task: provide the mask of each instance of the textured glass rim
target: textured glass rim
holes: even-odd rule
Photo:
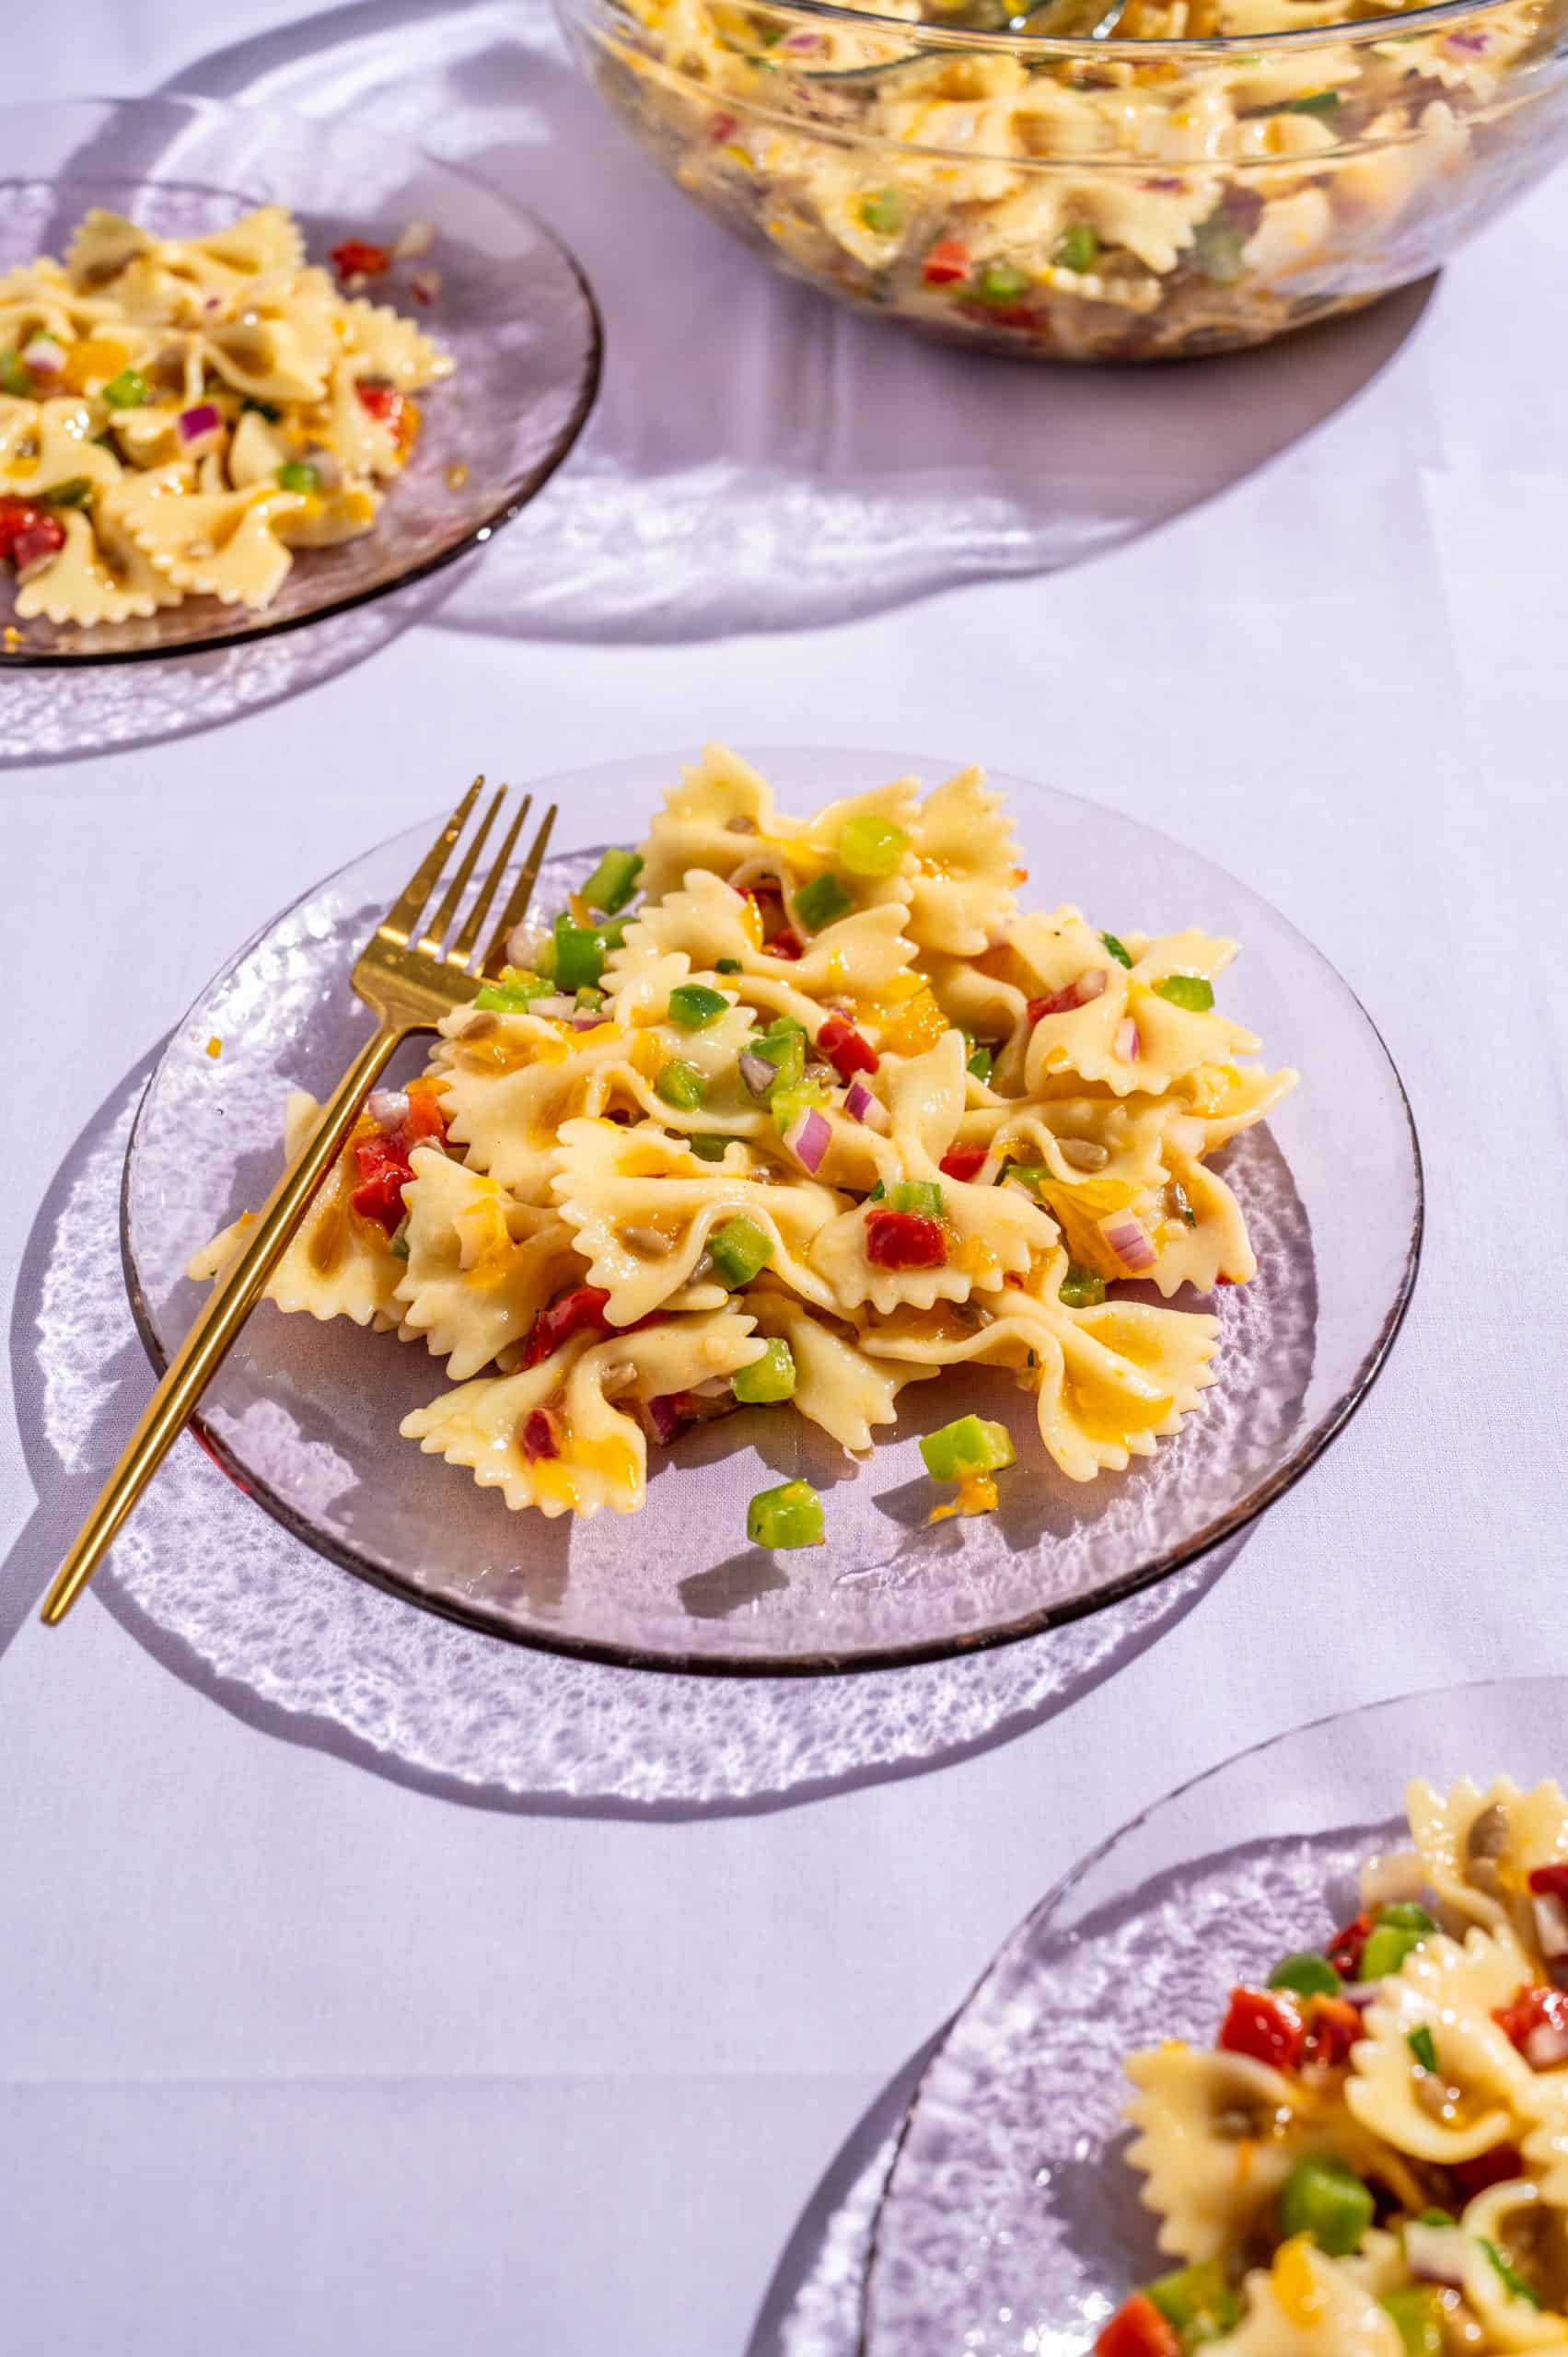
[[[552,447],[493,511],[465,530],[450,546],[407,566],[386,581],[338,596],[308,612],[268,619],[262,613],[245,627],[168,644],[108,650],[0,650],[0,678],[6,669],[71,669],[151,661],[177,662],[190,656],[231,649],[322,623],[426,580],[485,543],[528,505],[572,451],[594,407],[601,383],[605,336],[602,318],[591,285],[577,258],[544,223],[477,174],[403,141],[404,150],[437,171],[469,183],[532,227],[563,262],[581,294],[589,331],[587,354],[574,406]],[[287,110],[243,107],[177,91],[137,99],[90,94],[67,103],[106,106],[127,113],[181,107],[193,115],[218,121],[240,114],[285,114]],[[0,108],[0,112],[42,113],[58,101],[21,102]],[[307,124],[310,118],[289,115],[289,120]],[[55,185],[69,188],[68,174]]]
[[[1487,14],[1504,0],[1441,0],[1418,10],[1333,25],[1285,28],[1262,34],[1235,34],[1197,38],[1105,39],[993,32],[935,26],[837,6],[834,0],[757,0],[771,15],[797,16],[845,30],[884,29],[913,42],[917,48],[975,50],[1025,60],[1055,56],[1072,60],[1112,58],[1128,62],[1188,56],[1219,61],[1274,49],[1367,43],[1389,37],[1388,27],[1397,23],[1401,33],[1435,28],[1451,20]],[[557,0],[568,14],[584,5],[584,0]]]
[[[854,1652],[735,1656],[641,1649],[508,1624],[414,1586],[323,1531],[239,1460],[197,1410],[188,1429],[237,1487],[315,1552],[406,1600],[506,1642],[617,1666],[689,1675],[752,1678],[864,1674],[956,1657],[1025,1640],[1119,1603],[1176,1573],[1248,1527],[1313,1467],[1368,1396],[1403,1322],[1418,1274],[1424,1226],[1424,1178],[1420,1144],[1407,1093],[1388,1049],[1362,1003],[1326,957],[1271,903],[1263,902],[1274,923],[1290,934],[1345,993],[1365,1025],[1393,1080],[1410,1148],[1413,1194],[1411,1225],[1394,1296],[1375,1338],[1342,1394],[1304,1440],[1229,1510],[1182,1541],[1084,1596],[1049,1605],[979,1632]],[[161,1054],[144,1086],[127,1144],[120,1202],[121,1257],[134,1320],[156,1373],[161,1377],[169,1363],[137,1274],[130,1233],[131,1173],[146,1104],[164,1062]],[[232,970],[282,922],[400,837],[420,831],[417,819],[317,880],[259,927],[206,982],[169,1035],[170,1047],[220,976]],[[534,790],[548,784],[563,803],[572,780],[598,774],[611,764],[600,763],[532,782]],[[650,768],[678,769],[685,751],[646,755]],[[1191,853],[1257,900],[1260,897],[1203,854]],[[1053,786],[1047,790],[1098,811],[1093,799]],[[1147,835],[1188,848],[1142,820],[1127,819]],[[789,749],[758,747],[761,761]],[[1038,781],[1013,781],[1038,791]]]
[[[962,2023],[1019,1945],[1059,1910],[1078,1886],[1121,1842],[1142,1829],[1159,1811],[1190,1796],[1213,1780],[1298,1739],[1342,1724],[1348,1727],[1419,1701],[1435,1702],[1522,1688],[1559,1686],[1568,1692],[1568,1681],[1558,1672],[1541,1672],[1529,1677],[1476,1679],[1407,1689],[1343,1710],[1327,1713],[1279,1731],[1223,1758],[1149,1802],[1076,1861],[1005,1936],[953,2012],[920,2072],[897,2130],[883,2189],[872,2223],[862,2289],[855,2357],[870,2357],[873,2283],[880,2250],[881,2222],[891,2197],[893,2180],[928,2085]]]

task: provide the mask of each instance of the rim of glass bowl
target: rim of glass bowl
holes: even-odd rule
[[[925,47],[1025,57],[1057,57],[1076,60],[1111,58],[1130,62],[1190,55],[1218,60],[1237,54],[1266,53],[1278,46],[1293,48],[1366,43],[1388,38],[1390,26],[1398,25],[1400,35],[1434,28],[1452,20],[1485,15],[1508,5],[1508,0],[1440,0],[1423,8],[1330,25],[1286,27],[1275,30],[1202,37],[1132,39],[1054,36],[964,29],[843,7],[831,0],[757,0],[769,16],[796,16],[846,30],[882,29]],[[559,0],[570,15],[584,0]],[[625,13],[624,0],[607,0],[617,13]],[[714,96],[712,85],[700,85],[707,95]]]
[[[981,1969],[948,2018],[914,2084],[894,2137],[887,2175],[873,2216],[861,2289],[855,2357],[867,2357],[871,2345],[873,2284],[880,2254],[881,2222],[892,2198],[891,2188],[925,2093],[964,2021],[1020,1945],[1063,1908],[1078,1886],[1113,1852],[1163,1809],[1189,1798],[1212,1781],[1295,1741],[1338,1724],[1362,1722],[1411,1704],[1529,1688],[1556,1687],[1568,1690],[1568,1678],[1551,1671],[1526,1676],[1467,1680],[1417,1688],[1325,1713],[1274,1733],[1222,1758],[1150,1801],[1080,1857],[1015,1924]]]
[[[1392,1079],[1411,1153],[1413,1202],[1405,1255],[1393,1299],[1354,1376],[1316,1428],[1236,1504],[1195,1533],[1088,1596],[1050,1604],[983,1631],[841,1654],[758,1655],[744,1660],[676,1651],[651,1653],[634,1647],[509,1624],[415,1586],[319,1528],[239,1457],[196,1410],[187,1427],[226,1476],[312,1551],[403,1600],[508,1642],[570,1657],[675,1675],[738,1678],[849,1676],[900,1668],[1016,1643],[1100,1611],[1163,1581],[1249,1527],[1309,1472],[1368,1397],[1404,1321],[1419,1271],[1424,1234],[1424,1175],[1420,1142],[1402,1077],[1375,1021],[1335,966],[1297,926],[1225,869],[1226,879],[1259,901],[1350,1001],[1366,1026]],[[164,1061],[160,1054],[143,1089],[126,1146],[119,1211],[122,1263],[134,1324],[159,1378],[169,1363],[137,1272],[130,1221],[131,1174],[145,1111]],[[189,1032],[192,1017],[215,983],[239,965],[277,925],[404,833],[418,834],[422,821],[355,853],[269,917],[209,979],[169,1033],[170,1043]],[[610,763],[523,782],[525,791],[549,790],[566,806],[573,780],[601,775]],[[690,756],[688,749],[636,757],[641,765],[672,773]],[[796,749],[771,744],[752,749],[759,762],[775,761]],[[1092,798],[1052,786],[1041,789],[1097,809]],[[1175,843],[1179,840],[1140,819],[1132,822],[1152,838]],[[1039,782],[1009,776],[1009,784],[1038,787]]]
[[[605,338],[603,320],[594,290],[575,255],[545,222],[476,173],[441,158],[412,142],[401,143],[435,171],[478,189],[491,201],[528,222],[562,260],[582,294],[590,336],[576,401],[552,449],[502,503],[472,525],[456,541],[387,580],[339,596],[307,612],[267,619],[263,609],[244,628],[214,631],[176,644],[110,649],[0,649],[0,679],[7,669],[66,669],[150,661],[169,661],[226,650],[317,625],[425,581],[480,547],[529,505],[574,449],[593,410],[601,385]],[[69,103],[127,109],[180,110],[215,121],[254,110],[210,99],[176,92],[128,98],[97,94]],[[53,102],[41,100],[0,107],[0,120],[17,110],[37,115]]]

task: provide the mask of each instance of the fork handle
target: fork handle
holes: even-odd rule
[[[48,1592],[41,1615],[46,1624],[56,1625],[71,1608],[198,1403],[246,1321],[354,1124],[364,1099],[409,1031],[398,1026],[381,1028],[367,1041],[330,1101],[315,1133],[276,1184],[237,1261],[222,1275],[175,1354]]]

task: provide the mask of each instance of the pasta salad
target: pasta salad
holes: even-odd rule
[[[1213,2051],[1173,2040],[1129,2058],[1135,2136],[1128,2153],[1175,2269],[1132,2295],[1098,2338],[1099,2357],[1178,2357],[1200,2346],[1224,2357],[1457,2357],[1457,2352],[1568,2351],[1568,1807],[1555,1782],[1523,1791],[1504,1778],[1482,1791],[1466,1781],[1446,1795],[1417,1781],[1408,1794],[1412,1849],[1363,1868],[1360,1912],[1313,1952],[1283,1956],[1265,1986],[1235,1988]]]
[[[906,777],[796,819],[782,816],[762,776],[716,747],[670,788],[640,851],[609,851],[555,922],[509,944],[515,963],[444,1023],[425,1074],[402,1092],[378,1091],[269,1286],[280,1309],[393,1329],[444,1360],[453,1386],[403,1421],[402,1433],[520,1507],[584,1515],[643,1505],[650,1449],[740,1405],[791,1406],[851,1453],[868,1452],[904,1387],[971,1364],[1005,1369],[1028,1396],[1045,1450],[1073,1481],[1123,1469],[1179,1429],[1213,1381],[1220,1323],[1206,1308],[1169,1305],[1251,1279],[1257,1267],[1240,1206],[1210,1158],[1281,1099],[1296,1076],[1256,1063],[1259,1040],[1214,1003],[1236,944],[1203,935],[1100,931],[1074,907],[1026,912],[1010,821],[973,769],[925,795]],[[922,1439],[926,1468],[952,1489],[937,1514],[990,1510],[1015,1447],[1005,1425],[970,1414]],[[825,1536],[822,1501],[800,1480],[753,1500],[749,1535],[763,1546],[815,1545]],[[216,1275],[245,1222],[196,1256],[192,1275]],[[288,1109],[287,1147],[296,1151],[318,1110],[303,1094]]]
[[[194,594],[260,610],[273,600],[298,549],[326,547],[371,531],[387,486],[407,463],[420,427],[416,392],[451,375],[453,360],[412,320],[358,290],[426,251],[435,233],[414,223],[395,250],[352,239],[334,250],[335,274],[307,263],[300,226],[282,207],[265,206],[205,237],[164,239],[111,212],[89,212],[60,263],[46,257],[0,276],[0,555],[16,568],[17,617],[90,625],[147,617]],[[412,272],[406,282],[416,296],[435,290],[435,273]]]

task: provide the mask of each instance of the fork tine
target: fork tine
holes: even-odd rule
[[[508,791],[505,785],[495,791],[436,912],[415,946],[419,952],[440,956],[442,945],[455,919],[491,828]]]
[[[469,916],[447,954],[448,963],[467,967],[498,886],[505,873],[518,835],[531,807],[531,795],[526,795],[508,829]]]
[[[527,855],[517,881],[511,893],[483,957],[480,971],[487,977],[498,972],[505,960],[505,946],[507,936],[527,911],[558,811],[554,804],[550,806]]]
[[[447,855],[459,838],[484,783],[482,775],[477,777],[440,831],[433,846],[414,872],[403,891],[389,909],[377,931],[390,935],[401,946],[406,946],[415,924],[442,874]]]

